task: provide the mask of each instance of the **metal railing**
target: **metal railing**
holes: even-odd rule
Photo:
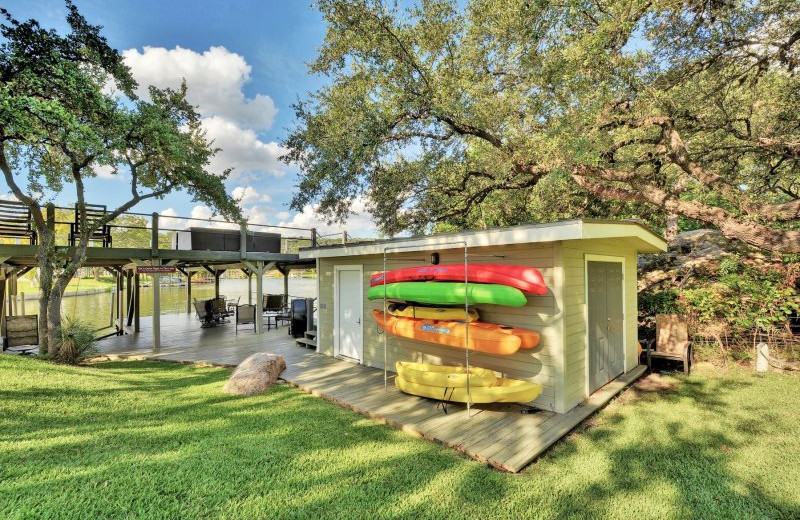
[[[248,222],[239,223],[218,218],[207,218],[173,215],[164,215],[157,213],[145,213],[128,211],[108,223],[113,238],[112,247],[159,248],[170,248],[160,246],[157,241],[168,240],[172,237],[164,234],[189,231],[189,223],[199,223],[195,227],[213,229],[238,229],[250,231],[264,231],[273,230],[281,234],[281,253],[294,252],[300,247],[317,245],[320,237],[315,228],[309,228]],[[55,226],[56,245],[67,245],[71,231],[71,225],[75,224],[75,218],[71,215],[65,219],[64,213],[55,218],[57,211],[74,213],[74,207],[53,206],[49,206],[54,213],[52,220]],[[137,236],[114,234],[113,229],[148,231],[148,236]],[[132,225],[118,222],[125,217],[138,217],[146,219],[141,225]],[[283,234],[286,230],[299,233]],[[346,240],[346,231],[342,237]],[[166,220],[167,226],[161,225]],[[178,223],[170,225],[170,221]],[[121,241],[126,245],[120,246]],[[182,223],[183,227],[178,226]]]

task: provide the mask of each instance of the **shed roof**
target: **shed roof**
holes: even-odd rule
[[[442,248],[477,247],[590,239],[629,239],[631,246],[641,253],[655,253],[667,251],[667,242],[661,237],[639,222],[629,220],[573,219],[548,223],[530,224],[507,227],[391,239],[351,243],[344,245],[329,245],[301,249],[299,253],[301,259],[310,258],[322,258],[381,254],[385,251],[415,251]]]

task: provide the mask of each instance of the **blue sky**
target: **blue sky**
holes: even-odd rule
[[[300,213],[289,210],[288,205],[296,180],[297,171],[275,160],[282,152],[280,145],[295,121],[291,103],[323,84],[323,79],[307,75],[306,63],[312,60],[325,35],[325,27],[320,15],[304,0],[264,1],[230,1],[74,0],[90,23],[101,25],[111,45],[122,52],[139,82],[170,86],[186,76],[190,100],[198,106],[209,134],[223,150],[215,166],[236,166],[236,172],[227,183],[229,192],[245,197],[242,206],[253,220],[266,223],[327,227],[316,219],[311,207]],[[65,30],[65,8],[62,0],[5,0],[3,5],[18,19],[36,18],[42,26]],[[202,216],[209,215],[207,209],[196,207],[185,194],[177,193],[158,201],[148,201],[137,207],[135,211]],[[90,182],[88,200],[111,205],[123,202],[124,184],[120,179],[104,178]],[[358,214],[344,227],[357,236],[375,235],[374,227],[366,215]],[[68,191],[57,200],[64,204],[72,202],[75,197]],[[339,225],[327,231],[340,230]]]

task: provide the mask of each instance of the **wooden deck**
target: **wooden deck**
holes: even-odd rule
[[[257,336],[250,330],[240,329],[239,334],[234,334],[233,324],[202,330],[192,314],[162,315],[162,342],[159,351],[152,350],[149,319],[142,319],[142,334],[110,338],[100,342],[101,352],[111,357],[155,359],[185,362],[203,362],[217,365],[234,366],[254,352],[268,351],[283,355],[288,367],[282,376],[288,383],[314,395],[351,409],[414,435],[446,445],[502,470],[517,473],[553,444],[644,373],[645,367],[641,365],[621,376],[596,392],[585,402],[564,415],[541,410],[530,414],[520,412],[526,408],[516,405],[475,405],[469,418],[463,405],[450,404],[446,415],[435,401],[401,393],[394,385],[391,373],[385,390],[383,371],[318,354],[312,350],[296,347],[285,326]]]

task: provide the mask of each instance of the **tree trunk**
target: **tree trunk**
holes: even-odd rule
[[[49,266],[44,268],[40,266],[39,305],[38,333],[39,337],[39,351],[41,355],[53,355],[49,348],[48,325],[48,305],[50,296],[52,279],[52,271]],[[44,271],[48,271],[45,275]]]
[[[61,340],[60,336],[61,330],[61,303],[63,290],[59,290],[58,283],[51,293],[47,303],[47,327],[48,353],[51,358],[56,358],[61,344]]]
[[[39,330],[40,354],[46,354],[52,358],[56,353],[57,343],[51,345],[49,333],[49,323],[48,319],[49,313],[49,302],[53,286],[53,276],[54,272],[52,260],[49,251],[52,247],[54,239],[54,232],[47,228],[44,233],[41,233],[39,238],[40,242],[36,255],[39,268],[38,278],[39,280]]]

